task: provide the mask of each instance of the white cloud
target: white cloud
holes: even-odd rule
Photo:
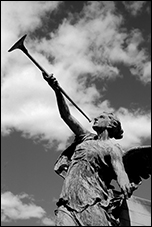
[[[89,7],[85,7],[84,12],[85,12],[84,17],[80,18],[74,25],[70,23],[72,19],[68,20],[64,20],[62,24],[59,27],[58,31],[54,34],[50,34],[52,39],[49,41],[44,38],[37,46],[37,50],[45,51],[47,54],[51,53],[55,59],[55,63],[60,63],[59,66],[68,71],[69,76],[73,75],[74,78],[80,75],[89,73],[93,76],[97,76],[99,77],[101,73],[103,75],[100,77],[112,77],[118,75],[119,71],[117,68],[109,64],[107,58],[106,53],[103,47],[105,45],[107,46],[108,41],[112,41],[110,37],[111,37],[116,33],[117,25],[121,23],[121,18],[115,16],[108,13],[104,18],[102,14],[104,10],[101,10],[101,14],[99,10],[95,11],[96,7],[101,4],[98,2],[92,3]],[[62,78],[64,75],[62,72]]]
[[[123,63],[129,67],[132,73],[136,75],[140,72],[140,79],[149,82],[150,63],[147,59],[147,55],[144,49],[139,50],[139,45],[143,42],[143,37],[139,30],[134,30],[129,34],[125,31],[120,29],[123,22],[123,16],[115,14],[115,7],[114,2],[103,2],[96,1],[87,3],[80,15],[75,19],[74,15],[71,15],[60,24],[57,30],[49,34],[51,39],[37,39],[31,40],[28,36],[25,42],[25,46],[30,49],[31,55],[50,73],[54,73],[60,84],[70,97],[91,117],[95,116],[104,109],[109,110],[114,110],[109,101],[102,99],[102,96],[96,88],[95,83],[96,79],[101,79],[105,78],[112,79],[119,76],[119,69],[117,63]],[[57,9],[61,2],[24,1],[4,2],[3,0],[2,5],[2,97],[1,101],[2,112],[1,117],[2,121],[2,133],[6,135],[10,133],[10,130],[15,128],[30,137],[36,137],[41,136],[42,139],[47,139],[51,143],[55,140],[59,141],[59,148],[63,149],[68,138],[72,133],[59,117],[55,97],[53,92],[42,78],[41,74],[38,70],[21,51],[17,50],[10,53],[6,52],[17,40],[21,34],[31,32],[39,28],[42,24],[42,19],[46,12],[51,12]],[[90,128],[85,118],[72,106],[70,106],[71,112],[85,127]],[[135,134],[134,142],[142,135]],[[53,59],[52,65],[47,58],[51,56]],[[87,78],[92,82],[87,85]],[[99,98],[101,101],[99,105],[94,104],[99,102]],[[127,142],[132,141],[131,137]]]
[[[147,1],[123,1],[123,3],[126,8],[133,16],[137,16],[141,11],[143,6],[146,2]]]
[[[47,226],[55,226],[55,223],[53,219],[51,218],[43,218],[42,220],[42,224],[46,225]]]
[[[121,27],[123,23],[123,16],[113,14],[114,6],[110,8],[103,7],[103,2],[90,2],[84,9],[81,17],[76,22],[71,24],[72,17],[71,15],[70,20],[64,20],[55,34],[51,33],[51,40],[49,41],[44,38],[37,46],[37,51],[45,51],[49,56],[49,52],[55,58],[55,62],[60,63],[60,66],[69,71],[70,75],[77,76],[84,73],[90,73],[91,77],[106,78],[111,78],[119,76],[119,70],[115,63],[123,63],[129,67],[131,72],[145,82],[143,70],[148,61],[148,54],[144,48],[138,48],[144,40],[141,33],[138,29],[134,29],[128,34],[125,29]]]
[[[122,145],[125,149],[129,148],[132,146],[137,146],[141,144],[148,139],[150,140],[151,138],[151,114],[142,112],[139,110],[134,112],[128,111],[128,110],[124,108],[120,108],[117,112],[117,114],[121,122],[124,133],[123,139],[119,140],[118,143]]]
[[[36,218],[40,219],[45,216],[46,212],[40,206],[36,206],[33,202],[31,202],[28,204],[24,204],[22,201],[23,198],[31,198],[26,194],[18,195],[14,195],[10,192],[8,191],[1,194],[1,221],[6,222],[8,222],[14,220],[23,219]]]
[[[143,78],[147,84],[148,81],[149,82],[151,82],[151,62],[147,62],[144,66],[143,71]]]
[[[55,224],[55,217],[47,217],[46,214],[45,210],[41,207],[34,204],[34,198],[25,193],[23,193],[19,195],[15,195],[9,191],[7,191],[1,194],[1,221],[4,222],[9,222],[19,220],[26,220],[32,218],[37,218],[39,223],[43,224],[41,225],[45,225],[54,226]],[[21,200],[26,199],[30,202],[26,203],[25,203]]]
[[[130,71],[132,75],[134,75],[139,78],[142,82],[146,83],[151,82],[151,78],[149,75],[149,69],[147,74],[146,72],[145,74],[145,68],[152,62],[149,62],[149,58],[148,54],[144,48],[140,50],[139,45],[141,45],[143,41],[143,38],[141,33],[138,29],[134,29],[128,36],[126,33],[116,34],[116,38],[114,40],[113,45],[107,48],[106,52],[109,57],[113,63],[118,63],[122,62],[124,65],[129,66]],[[126,45],[126,47],[125,48],[122,46]]]
[[[34,31],[37,28],[42,25],[42,21],[41,19],[45,14],[47,12],[51,12],[58,9],[56,8],[63,2],[61,1],[30,1],[32,2],[26,1],[2,1],[1,4],[1,38],[2,44],[6,44],[1,46],[3,55],[5,54],[5,56],[1,58],[3,59],[1,60],[7,59],[6,51],[10,48],[10,46],[13,42],[17,40],[17,38],[26,32]]]

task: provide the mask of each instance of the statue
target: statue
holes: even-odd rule
[[[87,130],[72,116],[62,94],[64,94],[75,107],[90,121],[90,120],[84,113],[70,98],[59,85],[53,75],[49,75],[29,53],[24,45],[24,41],[27,35],[24,35],[7,51],[10,52],[16,49],[20,49],[41,71],[44,78],[55,92],[59,110],[61,117],[70,128],[75,135],[75,140],[59,157],[55,164],[54,169],[60,176],[64,178],[64,182],[59,200],[57,203],[56,218],[56,226],[119,226],[119,211],[121,208],[122,201],[129,198],[133,192],[141,183],[142,179],[147,179],[151,173],[151,146],[141,146],[132,148],[125,152],[120,145],[112,143],[111,138],[121,139],[123,135],[123,131],[120,122],[114,114],[104,112],[99,116],[94,119],[93,128],[96,133],[92,133]],[[113,189],[110,184],[113,179],[116,180],[122,192],[122,196],[115,197]]]
[[[48,77],[44,71],[43,73],[43,77],[53,89],[55,92],[59,110],[61,117],[73,132],[75,135],[75,140],[59,157],[55,164],[54,169],[60,176],[64,178],[64,181],[60,197],[57,203],[56,218],[56,226],[119,226],[119,210],[124,199],[128,199],[132,194],[134,190],[138,188],[142,180],[142,178],[147,179],[151,173],[151,146],[141,146],[130,149],[125,153],[119,144],[114,144],[111,140],[111,138],[120,139],[123,137],[123,132],[120,121],[118,119],[113,113],[102,112],[100,116],[95,118],[92,127],[96,133],[92,133],[87,130],[72,116],[63,96],[60,91],[58,82],[52,75]],[[119,198],[115,197],[111,183],[112,179],[116,180],[123,194]]]

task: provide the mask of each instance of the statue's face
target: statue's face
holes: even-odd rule
[[[93,126],[92,126],[95,131],[103,131],[106,127],[107,129],[108,124],[109,126],[110,120],[110,119],[108,115],[103,113],[103,114],[95,118],[94,119]]]

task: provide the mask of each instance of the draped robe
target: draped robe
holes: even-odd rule
[[[112,152],[114,152],[112,148],[107,141],[99,140],[95,134],[91,133],[87,133],[76,138],[74,143],[66,150],[62,153],[55,164],[54,168],[56,172],[64,178],[64,181],[62,189],[59,200],[57,203],[58,208],[56,211],[57,218],[56,219],[56,225],[59,226],[69,225],[78,226],[100,226],[117,225],[117,221],[112,214],[111,210],[109,208],[110,200],[114,197],[113,192],[111,189],[110,183],[113,178],[115,174],[112,167],[110,160]]]

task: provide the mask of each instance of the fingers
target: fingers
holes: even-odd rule
[[[122,190],[126,199],[130,198],[132,194],[133,190],[133,185],[129,184],[127,185],[125,185],[125,186]]]
[[[133,191],[137,189],[139,185],[132,182],[133,183],[131,183],[127,185],[124,185],[126,186],[122,188],[122,190],[126,199],[130,198],[133,192]]]
[[[51,83],[57,82],[56,78],[53,76],[53,73],[48,75],[49,74],[47,74],[44,72],[42,72],[42,74],[45,80]]]
[[[130,185],[131,187],[132,192],[133,191],[137,189],[141,183],[140,181],[139,184],[136,184],[132,182]]]
[[[124,191],[123,189],[123,192],[126,200],[127,199],[130,197],[130,192],[128,188],[127,187]]]
[[[42,72],[42,74],[44,78],[45,79],[52,78],[53,80],[54,76],[53,78],[53,73],[49,75],[44,72]]]
[[[53,77],[53,73],[48,75],[49,74],[47,74],[44,72],[42,72],[42,74],[44,78],[48,83],[55,91],[59,91],[59,86],[58,82],[54,76]]]

